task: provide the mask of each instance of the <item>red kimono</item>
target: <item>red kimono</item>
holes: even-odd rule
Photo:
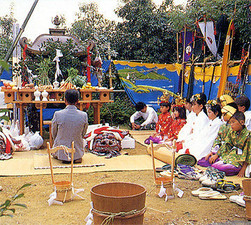
[[[173,120],[173,122],[170,127],[170,129],[168,133],[168,139],[177,139],[178,137],[178,135],[182,127],[186,124],[186,120],[184,119],[177,119]]]
[[[170,129],[171,123],[172,125],[173,120],[169,112],[168,112],[164,114],[162,113],[159,115],[157,124],[156,125],[156,132],[163,137],[166,135],[168,135]]]

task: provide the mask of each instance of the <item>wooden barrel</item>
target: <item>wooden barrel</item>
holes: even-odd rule
[[[243,199],[245,200],[246,210],[246,218],[249,220],[251,220],[251,179],[244,179],[242,182],[243,189],[244,191],[244,195],[245,195]]]
[[[113,224],[135,224],[139,225],[143,224],[144,215],[145,211],[145,207],[146,189],[142,186],[137,184],[120,182],[116,182],[112,183],[105,183],[94,186],[91,190],[91,199],[93,203],[93,208],[92,212],[93,214],[94,224],[101,224],[105,220],[113,219]]]

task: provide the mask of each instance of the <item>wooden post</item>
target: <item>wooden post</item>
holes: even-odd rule
[[[39,106],[40,112],[40,134],[42,137],[43,133],[42,135],[43,131],[43,105],[41,102]]]
[[[98,103],[93,103],[94,113],[94,124],[100,124],[100,109],[102,105],[102,103],[96,102]]]
[[[19,104],[20,108],[20,134],[21,136],[24,132],[24,112],[23,107],[24,107],[22,103]]]

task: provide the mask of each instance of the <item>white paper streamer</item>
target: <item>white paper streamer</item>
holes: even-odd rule
[[[91,225],[93,222],[93,213],[92,215],[93,204],[94,203],[90,202],[91,208],[89,212],[89,213],[85,219],[86,225]]]
[[[57,198],[56,187],[54,188],[54,192],[50,194],[48,202],[49,206],[51,206],[53,204],[63,205],[63,202],[55,200]],[[77,194],[80,192],[82,192],[85,190],[83,189],[75,189],[72,184],[72,191],[73,195],[72,198],[73,200],[75,196],[76,198],[76,196],[82,199],[85,199],[81,196]]]
[[[61,75],[62,75],[62,73],[59,67],[60,57],[64,56],[63,55],[61,51],[62,50],[56,49],[56,57],[52,60],[55,61],[56,61],[56,68],[55,77],[55,81],[57,81],[57,77]]]

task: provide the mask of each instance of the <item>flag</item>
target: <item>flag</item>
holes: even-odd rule
[[[232,27],[233,20],[231,20],[229,25],[226,37],[223,54],[222,61],[220,83],[218,88],[218,92],[217,96],[219,97],[224,94],[224,92],[228,75],[228,66],[230,47],[231,37],[233,34],[233,25]]]
[[[182,42],[184,54],[184,62],[187,62],[191,56],[193,51],[193,32],[191,31],[186,31],[186,33],[184,32],[181,33]],[[185,37],[185,42],[184,40]],[[185,43],[185,47],[184,45]]]
[[[217,53],[217,47],[216,45],[214,25],[213,21],[207,21],[206,23],[204,22],[200,22],[198,23],[201,31],[202,33],[206,43],[208,47],[214,56],[215,58],[217,54],[217,59],[220,59],[220,57]]]

